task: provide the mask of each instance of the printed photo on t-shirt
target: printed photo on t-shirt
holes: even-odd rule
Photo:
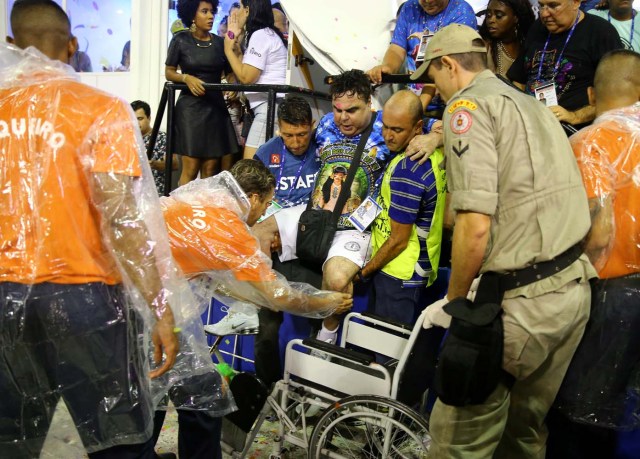
[[[356,146],[350,142],[338,142],[324,147],[321,152],[322,167],[318,174],[312,198],[313,208],[333,211],[340,195],[345,185],[346,178],[350,168]],[[338,223],[338,227],[354,227],[348,218],[360,205],[372,191],[373,186],[381,171],[381,165],[375,160],[376,148],[363,152],[360,164],[349,190],[345,190],[347,197],[346,201],[341,211],[341,215]]]

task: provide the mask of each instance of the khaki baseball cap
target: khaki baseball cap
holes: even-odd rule
[[[433,59],[447,55],[474,52],[480,52],[487,53],[485,45],[480,46],[472,44],[474,39],[482,39],[478,32],[470,27],[460,24],[451,24],[437,31],[429,42],[426,50],[423,64],[410,76],[411,80],[425,80],[427,71],[430,64]]]

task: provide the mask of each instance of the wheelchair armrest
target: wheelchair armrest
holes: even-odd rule
[[[339,346],[321,341],[314,338],[305,338],[302,342],[306,347],[317,349],[324,352],[367,366],[375,361],[375,357],[364,353],[340,347]]]
[[[402,329],[411,331],[414,327],[414,326],[385,317],[381,316],[365,311],[359,314],[364,317],[368,317],[379,321],[388,323]]]

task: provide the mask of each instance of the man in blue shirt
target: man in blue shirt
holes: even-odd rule
[[[310,104],[298,96],[289,96],[278,107],[278,115],[279,136],[275,137],[264,144],[258,149],[254,158],[264,163],[276,178],[275,203],[266,213],[275,212],[281,207],[285,208],[307,203],[313,189],[317,173],[320,167],[320,158],[317,154],[317,148]],[[266,308],[261,308],[258,313],[259,323],[259,331],[255,338],[254,350],[256,374],[268,387],[279,380],[282,376],[279,343],[279,330],[284,318],[283,313]],[[281,262],[277,256],[272,256],[273,268],[282,274],[290,281],[307,282],[317,287],[321,287],[322,273],[308,269],[297,260]],[[296,329],[303,329],[307,327],[305,319],[291,316],[296,323]],[[311,323],[314,329],[320,325]]]
[[[166,134],[159,130],[157,136],[152,155],[149,159],[149,162],[154,180],[159,196],[165,196],[164,176],[166,153]],[[137,119],[144,143],[145,149],[147,149],[151,138],[152,130],[150,117],[151,111],[149,104],[140,100],[136,100],[130,104]],[[173,155],[172,169],[177,171],[179,162],[178,155]]]
[[[301,204],[306,204],[313,188],[315,177],[320,167],[320,158],[316,155],[317,145],[315,141],[310,106],[304,99],[298,96],[293,96],[285,99],[278,107],[278,116],[279,136],[275,137],[264,144],[258,149],[254,158],[264,163],[276,178],[276,187],[274,199],[280,207],[290,207]]]
[[[416,70],[416,60],[422,58],[428,39],[440,29],[452,23],[459,23],[477,29],[477,20],[472,7],[463,0],[408,0],[401,8],[391,42],[385,54],[381,65],[372,68],[367,73],[373,82],[377,84],[381,83],[381,73],[391,74],[398,73],[406,59],[406,69],[410,74]],[[423,84],[412,84],[412,89],[419,94],[422,89],[421,99],[425,108],[429,103],[435,92],[435,88],[429,85],[423,90]]]
[[[422,111],[419,98],[409,90],[396,92],[385,104],[382,117],[383,127],[382,131],[387,147],[395,155],[385,170],[377,202],[381,208],[381,212],[371,226],[373,258],[362,268],[359,278],[373,278],[369,297],[370,307],[376,314],[412,325],[424,304],[425,287],[435,280],[439,260],[444,210],[445,185],[444,172],[437,166],[444,156],[439,149],[428,162],[421,164],[405,157],[405,150],[412,138],[422,134]]]

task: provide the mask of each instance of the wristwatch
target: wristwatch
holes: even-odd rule
[[[227,37],[232,40],[235,39],[235,34],[231,31],[229,30],[227,33]]]

